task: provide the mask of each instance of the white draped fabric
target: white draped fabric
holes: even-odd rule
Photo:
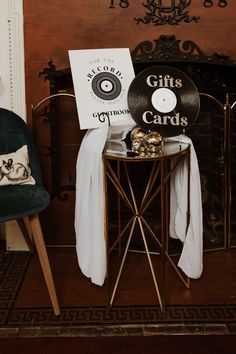
[[[169,229],[170,237],[180,239],[184,245],[177,265],[183,270],[185,274],[191,278],[196,279],[201,276],[203,268],[203,225],[201,192],[200,177],[197,157],[191,139],[184,135],[177,137],[181,142],[190,143],[190,216],[188,228],[187,227],[188,177],[188,164],[186,158],[171,176],[170,189],[170,222]]]
[[[106,274],[106,246],[104,236],[104,200],[102,154],[108,133],[108,126],[100,128],[89,130],[86,134],[82,142],[78,156],[76,169],[77,173],[76,182],[75,228],[76,234],[76,247],[79,265],[83,274],[89,278],[94,283],[101,286],[104,282]],[[183,242],[183,250],[180,257],[178,265],[189,277],[197,278],[201,275],[202,269],[202,211],[200,182],[197,158],[192,143],[191,146],[191,168],[190,191],[190,221],[186,237],[186,231],[187,191],[187,165],[185,161],[177,170],[171,181],[171,210],[170,227],[171,237],[178,238]],[[181,136],[182,141],[191,142],[191,140],[185,136]]]
[[[109,126],[105,125],[101,128],[88,130],[82,141],[77,160],[76,171],[76,192],[75,215],[76,248],[79,265],[83,274],[92,280],[92,282],[98,285],[102,285],[106,275],[106,248],[104,236],[104,202],[103,179],[102,154],[106,140]]]

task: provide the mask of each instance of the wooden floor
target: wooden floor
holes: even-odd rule
[[[166,301],[167,305],[181,305],[236,304],[236,249],[223,250],[204,253],[204,270],[200,279],[192,280],[190,290],[186,289],[174,272],[167,264],[166,295]],[[49,248],[48,250],[60,304],[63,307],[100,306],[105,306],[107,303],[105,283],[102,287],[93,284],[82,274],[78,266],[75,248]],[[141,254],[136,254],[130,253],[122,276],[114,302],[114,306],[133,306],[158,305],[158,302],[146,256]],[[33,255],[28,269],[15,303],[15,308],[30,308],[49,307],[50,303],[47,291],[39,264],[37,256]],[[111,261],[111,268],[115,268],[118,256],[114,256]]]

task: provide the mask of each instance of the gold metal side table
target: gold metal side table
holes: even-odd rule
[[[143,252],[147,255],[148,261],[161,311],[165,313],[165,278],[166,268],[165,264],[166,260],[170,263],[177,275],[188,289],[190,286],[190,281],[177,266],[170,255],[168,250],[169,226],[169,183],[172,175],[180,166],[184,159],[187,159],[188,173],[188,189],[187,198],[188,211],[186,216],[188,224],[189,215],[190,153],[190,145],[177,141],[167,140],[164,144],[160,152],[154,154],[144,155],[135,155],[130,151],[117,143],[107,145],[103,154],[105,196],[105,236],[107,244],[107,289],[109,308],[112,307],[115,296],[119,283],[131,243],[138,229],[144,246]],[[110,197],[111,192],[108,186],[109,182],[113,186],[117,196],[116,200],[117,204],[117,227],[118,231],[111,245],[109,241],[109,223]],[[110,289],[109,278],[109,256],[116,248],[119,251],[121,260],[113,289]],[[153,227],[144,215],[156,199],[160,205],[159,210],[160,228],[158,233]],[[142,190],[142,197],[136,188],[137,179],[133,174],[133,164],[146,164],[147,175]],[[161,261],[161,268],[157,271],[153,265],[152,257],[153,253],[159,256]],[[157,252],[150,251],[148,243],[148,238],[153,239],[157,248]],[[123,204],[129,212],[128,220],[123,221],[121,213]],[[114,199],[114,193],[112,195]]]

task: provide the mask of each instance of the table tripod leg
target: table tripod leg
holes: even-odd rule
[[[163,311],[164,309],[163,303],[159,288],[156,277],[152,262],[149,250],[146,239],[145,234],[143,228],[142,222],[139,216],[138,220],[140,228],[141,233],[143,240],[149,264],[153,279],[157,295],[161,310]]]
[[[137,219],[137,217],[134,217],[133,221],[129,235],[125,249],[124,254],[122,258],[121,264],[119,270],[115,283],[112,294],[110,301],[110,307],[112,307],[112,306],[116,292],[120,279],[124,264],[126,258],[130,243],[133,233],[135,224]]]

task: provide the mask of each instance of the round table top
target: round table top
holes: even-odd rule
[[[128,149],[126,143],[123,141],[107,141],[104,150],[103,155],[105,159],[110,159],[128,161],[141,161],[158,160],[172,158],[184,154],[188,152],[190,148],[190,144],[175,140],[166,139],[159,151],[155,153],[144,153],[140,154],[130,149]]]

